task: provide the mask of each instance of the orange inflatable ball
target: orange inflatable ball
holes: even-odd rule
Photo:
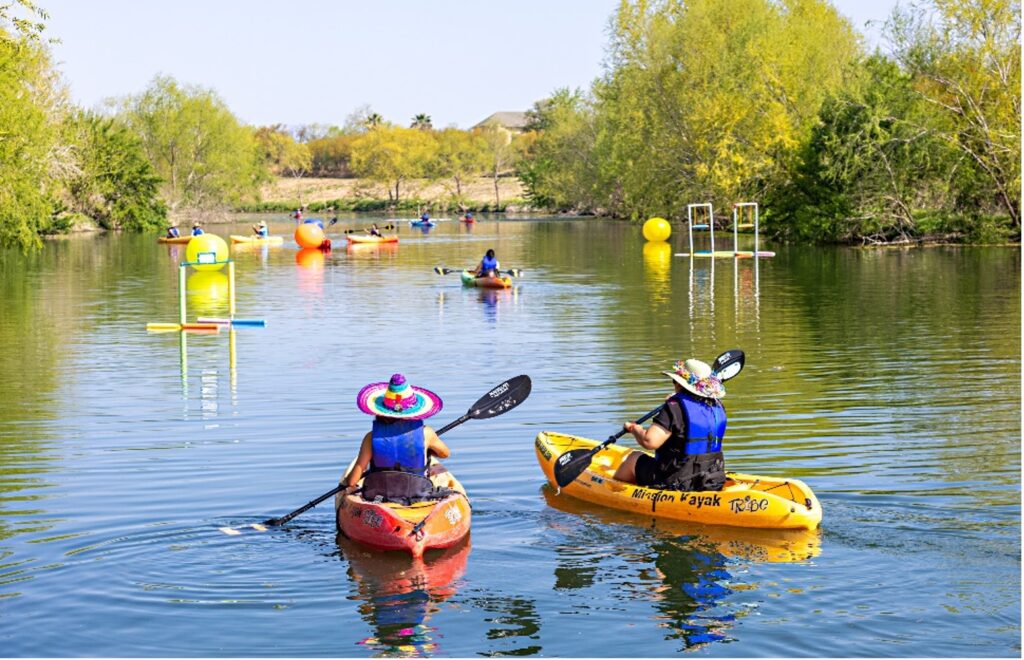
[[[325,259],[325,253],[319,249],[306,247],[299,250],[296,254],[295,260],[297,265],[308,270],[320,270],[324,267]]]
[[[671,234],[671,227],[668,221],[663,218],[657,217],[652,217],[645,222],[642,230],[644,237],[647,241],[667,241]]]
[[[317,225],[313,223],[304,223],[296,227],[294,234],[294,238],[297,244],[303,248],[319,248],[325,239],[323,230]]]
[[[192,263],[195,270],[200,271],[212,271],[221,270],[228,259],[229,251],[227,244],[221,237],[211,234],[203,234],[190,239],[186,249],[186,261]]]

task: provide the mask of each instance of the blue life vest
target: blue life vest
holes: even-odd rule
[[[424,424],[422,420],[392,420],[384,421],[374,419],[371,432],[372,448],[371,470],[398,470],[423,474],[426,470],[426,444],[423,430]]]
[[[424,213],[421,217],[421,221],[425,221],[423,222],[429,221],[430,217],[428,213]]]
[[[257,233],[257,235],[261,237],[265,237],[269,235],[269,231],[268,228],[261,228]]]
[[[198,236],[203,234],[205,232],[200,228],[197,227],[192,229],[191,235],[194,236]]]
[[[678,403],[682,408],[687,421],[687,435],[683,449],[683,455],[695,455],[722,451],[722,442],[725,434],[727,422],[725,410],[720,402],[714,401],[709,404],[696,400],[686,392],[679,392],[669,399]]]
[[[168,229],[168,237],[174,238],[180,236],[178,229],[174,227],[172,227]]]
[[[483,272],[485,273],[490,270],[496,270],[500,264],[496,258],[491,258],[484,256],[481,263]]]

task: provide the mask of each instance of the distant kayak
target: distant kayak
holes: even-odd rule
[[[756,528],[787,529],[816,529],[821,522],[822,512],[819,502],[809,487],[799,480],[741,474],[729,472],[722,491],[684,492],[647,487],[618,481],[613,478],[617,468],[632,450],[613,443],[594,456],[591,466],[570,484],[561,489],[562,493],[596,504],[641,514],[715,525]],[[552,432],[540,432],[535,441],[536,457],[550,484],[555,487],[554,465],[559,456],[572,449],[591,449],[600,444],[594,440]]]
[[[410,221],[410,226],[415,227],[434,227],[437,223],[427,220],[428,221],[418,220]]]
[[[476,222],[476,218],[468,218],[462,217],[464,218],[460,218],[460,221],[467,224],[472,224]]]
[[[471,527],[471,509],[465,490],[453,475],[432,458],[430,480],[438,493],[437,499],[407,503],[371,501],[365,500],[358,491],[352,494],[338,494],[335,498],[336,524],[338,531],[347,537],[377,550],[396,550],[409,552],[413,557],[421,557],[427,549],[452,547],[466,537]]]
[[[346,237],[349,244],[372,244],[393,243],[397,243],[399,239],[397,235],[376,236],[351,234]]]
[[[239,235],[230,235],[230,239],[233,244],[254,244],[277,245],[283,244],[283,236],[271,236],[263,237],[252,235],[253,236]]]
[[[162,236],[157,239],[158,243],[173,244],[184,244],[189,242],[194,236],[188,235],[183,236],[173,237]]]
[[[512,280],[509,276],[497,277],[476,277],[472,271],[464,270],[461,274],[461,279],[464,286],[475,286],[481,288],[502,289],[512,287]]]

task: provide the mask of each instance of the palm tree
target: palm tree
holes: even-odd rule
[[[378,113],[374,112],[366,116],[365,123],[368,128],[373,128],[378,126],[382,124],[383,120],[382,116]]]
[[[432,121],[429,115],[422,113],[414,116],[411,128],[417,128],[423,130],[432,130]]]

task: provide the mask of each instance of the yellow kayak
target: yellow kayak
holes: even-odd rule
[[[592,463],[578,478],[562,489],[563,493],[603,506],[671,519],[737,527],[783,529],[816,529],[821,522],[822,510],[813,492],[802,481],[727,472],[727,482],[721,491],[685,492],[657,489],[616,481],[613,476],[617,468],[632,449],[612,444],[594,456]],[[558,433],[540,432],[535,441],[536,456],[550,484],[555,487],[554,464],[558,457],[572,449],[590,449],[598,445],[598,441]]]
[[[175,244],[185,244],[189,242],[193,237],[192,235],[182,235],[184,236],[172,237],[162,236],[157,239],[158,243]]]
[[[270,245],[278,245],[282,244],[284,240],[282,236],[273,236],[261,237],[253,235],[249,236],[243,235],[230,235],[231,244],[247,244]]]
[[[545,502],[553,509],[582,517],[586,526],[634,526],[641,533],[655,532],[678,539],[685,538],[699,547],[709,547],[726,556],[757,562],[788,563],[805,561],[821,555],[821,529],[768,529],[729,527],[680,521],[662,517],[657,518],[609,508],[557,493],[555,488],[546,483],[541,489]]]

